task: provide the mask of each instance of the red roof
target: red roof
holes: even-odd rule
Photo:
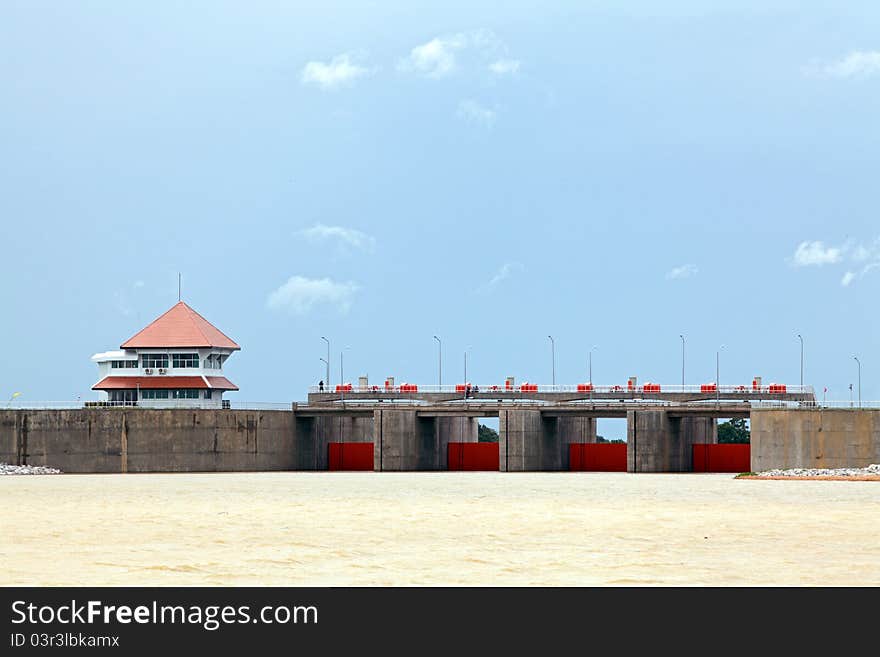
[[[214,347],[236,350],[241,349],[237,344],[211,324],[181,300],[165,313],[120,346],[124,349],[149,348],[209,348]]]
[[[230,390],[239,390],[239,388],[225,377],[219,376],[205,376],[211,388],[215,389]]]
[[[213,376],[208,377],[196,376],[108,376],[92,387],[93,390],[110,390],[143,388],[148,389],[201,389],[238,390],[238,388],[225,377]]]

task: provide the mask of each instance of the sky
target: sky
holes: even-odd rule
[[[847,400],[861,360],[863,400],[880,400],[880,224],[877,207],[880,155],[880,4],[770,0],[699,2],[250,2],[68,3],[0,0],[0,342],[0,401],[20,391],[22,401],[92,399],[98,370],[89,356],[117,346],[175,303],[180,272],[184,300],[242,346],[223,371],[240,389],[236,401],[304,401],[308,387],[324,377],[325,336],[331,341],[331,382],[338,383],[341,353],[346,380],[438,382],[438,335],[442,342],[444,383],[460,382],[467,350],[469,380],[481,386],[515,380],[550,384],[554,337],[557,383],[585,382],[590,350],[596,385],[641,381],[680,384],[683,334],[687,384],[713,381],[718,357],[721,383],[800,382],[800,333],[804,340],[805,382],[835,400]]]

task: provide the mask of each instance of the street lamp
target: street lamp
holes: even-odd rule
[[[467,366],[468,354],[468,350],[473,347],[469,345],[464,352],[464,383],[466,386],[468,382],[467,375]]]
[[[592,372],[592,352],[598,348],[594,345],[590,350],[589,354],[588,363],[588,371],[590,394],[591,401],[593,397]]]
[[[326,365],[326,380],[327,388],[330,389],[330,367],[329,363],[330,357],[330,341],[326,337],[322,336],[321,337],[327,344],[327,357],[324,361]]]
[[[327,381],[327,388],[328,392],[330,388],[329,383],[329,361],[323,358],[319,358],[319,360],[323,362],[325,364],[327,373],[328,374]],[[319,391],[323,393],[323,390]]]
[[[438,382],[439,386],[438,393],[442,388],[442,341],[438,336],[434,335],[433,337],[438,343]]]
[[[800,381],[801,391],[803,391],[803,387],[804,383],[803,379],[804,357],[804,342],[803,338],[801,334],[796,334],[800,341],[801,350],[800,355]]]
[[[682,388],[682,392],[684,391],[685,379],[685,338],[681,333],[680,335],[682,346],[682,378],[681,376],[682,384],[681,382]]]
[[[724,349],[725,345],[720,345],[716,353],[716,401],[720,401],[720,351]]]
[[[554,339],[551,335],[547,335],[551,343],[552,367],[552,383],[555,388],[555,343]]]
[[[859,408],[861,408],[861,364],[859,358],[854,355],[853,357],[856,361],[858,365],[858,398]]]
[[[345,346],[343,350],[340,351],[340,384],[344,386],[345,384],[344,378],[343,361],[343,355],[345,350],[349,350],[351,346]]]

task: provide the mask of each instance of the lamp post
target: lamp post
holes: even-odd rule
[[[858,365],[858,405],[861,409],[861,365],[860,361],[857,356],[854,355],[853,357],[856,361]]]
[[[330,367],[329,363],[330,359],[330,341],[326,337],[322,336],[321,337],[327,344],[327,357],[324,361],[326,365],[326,380],[327,388],[329,389],[331,384],[330,381]]]
[[[555,388],[555,340],[551,335],[547,335],[551,343],[552,368],[552,384]]]
[[[803,338],[801,334],[796,334],[800,341],[800,345],[801,349],[800,354],[800,383],[801,391],[803,391],[803,387],[804,383],[803,379],[804,361],[804,342]]]
[[[684,392],[685,378],[685,339],[682,333],[680,335],[682,346],[682,374],[681,378],[682,392]]]
[[[345,346],[340,352],[340,384],[344,386],[345,384],[344,378],[343,359],[343,355],[345,350],[349,350],[351,346]]]
[[[590,350],[589,354],[588,363],[588,376],[589,380],[588,382],[592,384],[592,352],[598,348],[595,344]]]
[[[440,338],[436,335],[432,337],[437,341],[438,345],[438,383],[439,387],[438,392],[442,390],[442,342]]]
[[[328,373],[328,378],[326,386],[326,390],[329,391],[330,388],[329,383],[329,361],[323,358],[319,358],[319,360],[323,362],[325,364],[327,373]],[[320,391],[323,392],[323,390]]]
[[[467,375],[467,368],[468,354],[468,350],[473,347],[469,346],[465,348],[464,355],[464,383],[466,386],[468,382]]]
[[[716,402],[720,402],[720,351],[724,349],[725,345],[720,345],[716,353]]]

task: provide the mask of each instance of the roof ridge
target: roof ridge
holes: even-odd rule
[[[199,312],[183,302],[180,303],[184,303],[185,307],[192,313],[211,327],[225,338],[234,344],[236,342],[208,320],[202,316]],[[198,325],[196,326],[206,341],[210,342],[210,339],[204,333]]]
[[[143,333],[153,325],[175,309],[176,305],[184,302],[180,301],[170,308],[148,324],[136,333],[126,340],[124,340],[120,346],[120,349],[126,349],[122,345],[132,341],[138,336]]]
[[[190,320],[192,321],[192,315],[195,315],[204,321],[210,324],[209,322],[190,306],[184,302],[180,301],[189,312]],[[205,341],[210,344],[211,340],[207,336],[197,322],[192,322],[196,329],[202,336]]]

